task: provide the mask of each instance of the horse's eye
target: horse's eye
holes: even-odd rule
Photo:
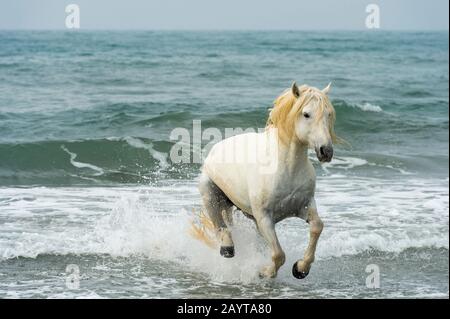
[[[303,112],[304,117],[306,118],[310,118],[310,114],[305,112],[304,114]]]

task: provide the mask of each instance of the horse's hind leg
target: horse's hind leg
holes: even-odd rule
[[[220,254],[226,258],[230,258],[234,256],[234,245],[230,231],[228,227],[231,223],[231,216],[233,204],[223,192],[207,175],[203,173],[200,179],[199,189],[203,200],[204,207],[215,228],[220,244]]]

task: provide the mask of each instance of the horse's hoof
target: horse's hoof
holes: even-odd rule
[[[234,246],[224,246],[220,247],[220,253],[223,257],[227,258],[231,258],[234,257]]]
[[[298,279],[304,279],[309,273],[310,272],[306,272],[298,271],[297,267],[297,263],[294,263],[292,271],[293,276]]]

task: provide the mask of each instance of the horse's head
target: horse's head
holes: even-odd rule
[[[285,91],[275,102],[275,106],[270,115],[268,125],[278,128],[280,137],[283,142],[291,142],[296,140],[301,143],[315,150],[318,159],[322,162],[330,162],[333,156],[333,144],[337,139],[334,131],[335,111],[328,97],[330,89],[330,84],[322,90],[305,85],[299,86],[294,82],[290,90]]]
[[[306,144],[311,148],[315,150],[318,159],[322,162],[330,162],[333,156],[333,139],[334,131],[335,111],[327,95],[330,90],[330,84],[322,90],[311,87],[301,90],[294,82],[290,90],[297,100],[295,103],[299,103],[297,117],[295,124],[295,133],[299,141]]]

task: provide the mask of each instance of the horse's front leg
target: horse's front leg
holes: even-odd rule
[[[260,271],[260,277],[274,278],[277,274],[279,268],[284,264],[285,260],[285,254],[282,249],[278,240],[275,230],[275,225],[271,217],[265,214],[261,217],[256,219],[256,221],[259,231],[268,244],[271,250],[272,263],[264,268]]]
[[[318,240],[323,229],[323,223],[318,214],[314,203],[312,206],[308,208],[307,221],[310,227],[310,238],[309,243],[302,260],[298,260],[293,266],[292,272],[294,276],[299,279],[305,278],[308,274],[310,270],[312,264],[315,258],[315,253]]]

